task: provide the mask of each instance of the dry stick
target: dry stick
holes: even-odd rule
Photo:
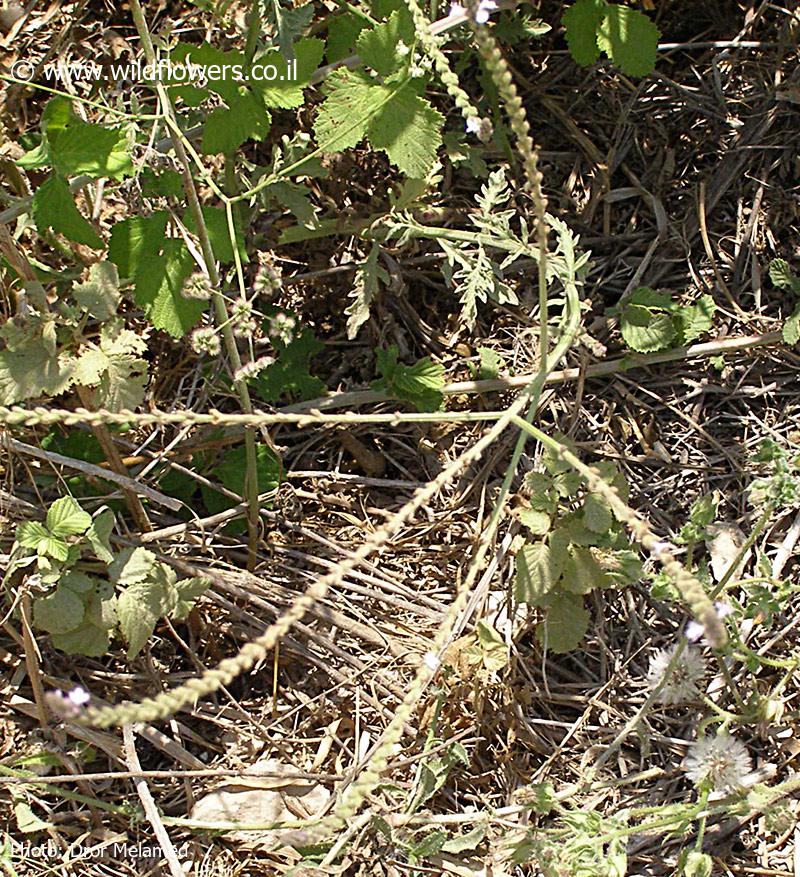
[[[117,484],[124,490],[126,494],[134,492],[174,511],[180,510],[184,506],[182,502],[172,497],[167,496],[130,477],[102,467],[23,443],[6,435],[1,439],[7,448],[14,452],[46,461],[56,465],[67,467],[91,477],[99,478]],[[148,530],[152,530],[148,521]]]
[[[246,413],[252,413],[252,406],[246,381],[237,375],[241,368],[241,361],[221,289],[221,282],[208,231],[191,171],[191,165],[185,149],[183,135],[177,123],[169,96],[161,83],[157,81],[156,90],[166,124],[169,130],[176,156],[181,167],[186,196],[195,225],[195,230],[201,245],[206,271],[212,287],[212,298],[216,317],[234,373],[234,386],[237,392],[242,410]],[[252,430],[247,430],[245,434],[246,468],[244,491],[248,504],[248,568],[255,568],[259,531],[258,484],[255,436]],[[131,11],[147,62],[155,65],[156,57],[150,33],[139,0],[131,0]],[[236,241],[231,243],[236,249]]]
[[[134,777],[134,784],[146,815],[154,831],[156,837],[167,862],[172,877],[186,877],[186,873],[182,867],[174,847],[165,828],[149,788],[145,779],[139,775]],[[130,772],[136,774],[141,774],[141,767],[136,750],[134,731],[132,726],[128,724],[123,727],[123,741],[125,758]]]
[[[30,593],[22,594],[20,605],[26,668],[36,705],[39,722],[43,728],[47,727],[48,721],[48,716],[40,673],[39,663],[36,646],[32,633],[32,603]]]

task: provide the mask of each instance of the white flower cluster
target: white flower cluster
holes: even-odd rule
[[[689,647],[683,649],[671,671],[667,677],[668,669],[675,656],[677,645],[671,648],[659,650],[651,659],[647,676],[647,681],[651,689],[655,690],[664,681],[656,700],[666,704],[679,704],[695,699],[699,692],[698,683],[705,671],[702,658],[697,651]]]
[[[275,362],[274,358],[270,356],[264,356],[243,365],[234,373],[234,381],[246,380],[256,376],[264,369],[271,365]]]
[[[494,0],[480,0],[472,13],[473,20],[479,24],[486,24],[489,20],[491,13],[498,9],[498,3]],[[458,3],[451,3],[449,15],[448,18],[461,18],[470,14],[470,10]]]
[[[185,281],[182,288],[182,293],[183,297],[191,300],[210,300],[212,293],[212,285],[207,275],[201,272],[195,272],[188,277]]]
[[[269,332],[270,336],[279,340],[286,346],[290,344],[294,337],[294,331],[296,327],[296,319],[292,316],[282,312],[278,312],[270,321]]]
[[[744,744],[727,734],[722,733],[712,737],[703,737],[693,744],[684,760],[683,769],[696,786],[707,786],[717,792],[734,792],[745,786],[752,767],[750,756]]]
[[[216,330],[212,327],[201,327],[194,330],[191,336],[190,343],[193,351],[199,355],[206,354],[210,356],[215,356],[219,355],[221,348],[220,338]]]
[[[45,694],[45,701],[49,709],[57,716],[62,719],[75,718],[80,714],[91,699],[90,693],[80,686],[77,686],[68,692],[56,691],[50,691]]]

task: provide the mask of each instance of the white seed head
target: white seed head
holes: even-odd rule
[[[182,288],[182,294],[184,298],[195,300],[210,300],[212,293],[212,286],[208,277],[201,272],[195,272],[186,279]]]
[[[663,704],[677,704],[693,700],[699,692],[697,684],[704,674],[704,664],[701,656],[695,649],[684,648],[656,699]],[[651,657],[647,677],[648,686],[653,690],[664,680],[677,647],[660,650]]]
[[[206,354],[211,356],[215,356],[219,354],[221,349],[220,337],[215,329],[211,327],[201,327],[193,331],[190,341],[192,349],[199,355]]]
[[[750,756],[744,744],[727,734],[719,734],[713,737],[706,737],[699,740],[692,745],[683,763],[683,769],[696,786],[709,784],[714,791],[727,792],[743,788],[752,766]]]

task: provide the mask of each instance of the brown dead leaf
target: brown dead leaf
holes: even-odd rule
[[[719,582],[724,576],[740,550],[746,539],[745,533],[735,524],[729,523],[710,524],[706,529],[709,536],[705,543],[711,558],[712,573],[715,581]],[[744,568],[751,555],[749,549],[737,567],[733,575],[734,579],[740,578]]]

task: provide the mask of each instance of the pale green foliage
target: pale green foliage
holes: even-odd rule
[[[627,537],[602,497],[591,493],[583,493],[581,506],[575,507],[575,500],[580,490],[580,480],[567,464],[549,452],[544,457],[545,473],[531,472],[526,479],[530,507],[519,510],[518,518],[532,536],[541,538],[526,541],[516,554],[515,600],[543,609],[545,621],[537,629],[537,639],[557,654],[577,648],[588,627],[590,617],[583,604],[583,596],[596,588],[621,587],[636,581],[641,576],[641,564],[636,555],[628,546]],[[602,463],[599,467],[604,477],[624,495],[627,487],[613,464]]]
[[[104,247],[103,242],[93,227],[77,210],[69,187],[63,178],[55,174],[37,188],[32,204],[32,216],[39,232],[49,229],[62,234],[71,241],[97,249]]]
[[[18,525],[8,575],[35,562],[44,592],[33,601],[33,622],[37,628],[50,634],[54,647],[70,653],[96,657],[105,654],[117,627],[128,644],[128,657],[133,658],[146,643],[161,616],[181,620],[187,616],[195,601],[208,587],[208,580],[200,578],[178,580],[174,571],[144,548],[126,549],[115,557],[109,541],[115,518],[109,509],[101,510],[93,518],[70,496],[57,499],[51,506],[43,524],[35,521],[25,522]],[[79,568],[84,554],[94,557],[108,567],[108,578],[86,573]],[[91,567],[93,574],[98,570],[96,561]]]
[[[413,797],[408,807],[408,812],[414,812],[430,799],[435,793],[443,787],[451,771],[458,765],[469,766],[468,754],[462,744],[456,741],[447,746],[442,754],[427,758],[421,763],[416,786]]]
[[[620,311],[620,324],[622,337],[629,347],[638,353],[649,353],[675,346],[686,346],[711,329],[716,306],[710,295],[703,295],[694,304],[680,305],[673,300],[669,293],[654,290],[648,287],[640,287],[634,291]]]
[[[596,62],[602,50],[625,74],[632,76],[644,76],[652,72],[655,66],[657,47],[660,34],[655,24],[643,13],[624,5],[606,2],[602,0],[576,0],[565,13],[563,17],[567,40],[572,56],[577,63],[586,66]]]
[[[282,6],[278,0],[257,0],[262,9],[263,20],[272,27],[274,41],[283,57],[290,59],[295,57],[294,48],[294,43],[310,24],[314,13],[314,4],[309,2],[298,6]]]
[[[87,282],[73,285],[72,295],[79,307],[92,317],[100,321],[109,320],[116,315],[117,309],[121,299],[117,269],[113,263],[106,261],[102,261],[91,266]]]
[[[444,368],[439,364],[434,363],[427,357],[419,360],[410,367],[397,362],[398,352],[397,347],[393,345],[387,351],[376,347],[377,368],[383,378],[371,384],[373,389],[387,392],[398,399],[410,402],[420,411],[434,411],[440,409],[443,401],[442,390],[444,386]]]
[[[71,355],[58,351],[56,324],[52,314],[42,315],[31,311],[25,318],[19,317],[9,320],[0,327],[0,339],[5,342],[5,349],[0,351],[0,404],[9,405],[24,399],[34,398],[43,395],[57,395],[69,389],[73,383],[74,359]]]
[[[380,246],[374,242],[366,260],[361,264],[356,273],[354,287],[349,296],[353,300],[344,312],[348,315],[347,334],[350,340],[355,338],[360,327],[368,320],[372,301],[378,293],[381,285],[389,282],[388,272],[377,262],[380,255]]]

